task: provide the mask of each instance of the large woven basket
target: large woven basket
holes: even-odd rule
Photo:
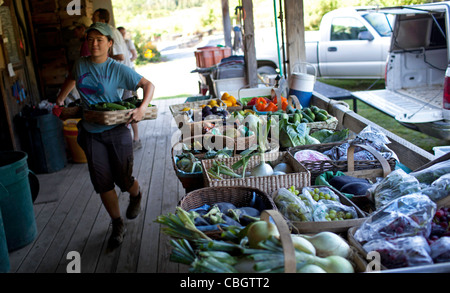
[[[128,114],[132,110],[128,109],[127,110],[107,111],[84,110],[83,112],[84,118],[86,121],[98,124],[105,125],[113,125],[125,123],[130,119]],[[157,118],[158,114],[158,107],[154,105],[147,108],[144,115],[143,120],[153,120]]]
[[[231,203],[237,207],[251,206],[257,196],[261,200],[264,205],[264,209],[278,210],[271,197],[263,191],[257,188],[246,186],[234,186],[230,187],[224,186],[222,187],[205,187],[188,193],[179,201],[178,205],[185,210],[188,211],[192,209],[197,208],[205,204],[211,205],[215,203],[224,202]]]
[[[286,152],[269,152],[264,154],[265,160],[274,166],[282,162],[287,163],[294,172],[282,175],[261,176],[257,177],[234,178],[223,175],[224,180],[212,179],[206,171],[212,167],[215,160],[204,160],[202,161],[203,173],[203,177],[205,181],[205,186],[213,187],[218,186],[246,186],[258,188],[269,194],[276,190],[283,187],[288,188],[293,185],[300,186],[310,186],[310,173],[306,168]],[[250,158],[246,170],[249,171],[260,163],[260,155],[256,155]],[[216,160],[225,163],[230,169],[232,165],[240,159],[240,157],[235,157],[231,158]],[[240,175],[242,172],[242,167],[235,171]]]
[[[73,119],[82,117],[82,107],[80,106],[74,106],[70,107],[64,107],[63,106],[62,111],[59,117],[62,120]]]
[[[206,204],[211,205],[211,206],[216,203],[223,202],[231,203],[237,207],[253,206],[257,201],[261,204],[262,210],[278,210],[272,199],[268,195],[268,194],[259,189],[246,186],[235,186],[233,187],[206,187],[195,190],[188,193],[179,201],[178,206],[187,211],[200,207]],[[206,231],[203,232],[212,239],[221,239],[222,230],[219,225],[217,229]]]
[[[367,174],[366,178],[372,179],[376,176],[381,176],[385,177],[390,171],[395,169],[396,161],[393,157],[387,160],[383,157],[374,149],[369,146],[361,145],[357,145],[357,146],[365,149],[372,153],[378,159],[372,160],[353,160],[353,156],[348,156],[350,159],[350,170],[348,160],[344,161],[330,160],[315,161],[307,160],[301,162],[304,167],[311,173],[311,182],[314,183],[317,177],[327,171],[331,171],[335,172],[340,171],[345,173],[352,172],[351,176],[360,177],[365,177],[363,176],[357,176],[356,171],[364,171],[359,175]],[[344,143],[345,142],[338,142],[336,143],[328,143],[294,147],[288,149],[288,153],[293,157],[297,151],[304,150],[314,150],[322,153],[331,149]],[[355,146],[351,146],[347,151],[354,151]],[[380,170],[384,173],[379,174]]]

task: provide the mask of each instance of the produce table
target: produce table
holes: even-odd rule
[[[186,196],[191,204],[180,204],[174,214],[162,215],[157,222],[168,227],[163,229],[177,240],[173,241],[175,260],[191,266],[191,272],[250,272],[240,264],[243,258],[253,260],[253,272],[365,272],[368,264],[365,251],[356,236],[358,230],[383,216],[373,217],[391,205],[417,197],[427,208],[417,220],[414,212],[425,206],[413,206],[403,211],[405,204],[398,204],[398,214],[406,213],[400,220],[401,225],[410,218],[420,224],[415,231],[422,231],[430,246],[440,238],[432,238],[424,227],[438,216],[436,212],[450,207],[450,198],[441,188],[434,198],[425,192],[432,182],[417,182],[417,189],[400,189],[399,186],[405,186],[410,178],[433,179],[433,184],[439,180],[450,169],[450,154],[434,161],[434,156],[404,140],[355,113],[339,97],[348,98],[345,94],[334,99],[327,97],[315,91],[310,105],[318,107],[316,114],[321,110],[327,111],[328,119],[334,118],[338,123],[331,129],[313,129],[308,122],[292,119],[293,115],[302,114],[301,109],[293,109],[291,113],[271,113],[281,118],[276,126],[284,129],[279,137],[270,136],[270,143],[279,143],[279,149],[267,149],[268,131],[272,124],[263,125],[264,131],[259,130],[255,144],[244,151],[239,149],[231,156],[206,158],[196,157],[195,166],[201,165],[204,187],[188,192]],[[320,243],[312,242],[308,244],[296,238],[303,234],[319,238],[324,235],[336,237],[349,245],[350,250],[325,253]],[[418,265],[414,267],[392,268],[392,264],[382,263],[381,273],[408,272],[450,272],[450,261],[429,265]],[[246,189],[252,188],[273,204],[269,208],[256,204],[249,196],[244,203],[235,200]],[[278,224],[279,234],[257,235],[249,232],[262,227],[270,227],[270,217]],[[334,176],[353,178],[339,187],[323,175],[327,172]],[[257,112],[232,111],[231,107],[226,119],[263,114]],[[335,148],[345,151],[352,158],[338,163]],[[402,230],[395,230],[391,240],[416,235],[402,234]],[[365,186],[364,192],[346,188],[350,184]],[[252,218],[239,216],[242,210],[252,210]],[[337,267],[330,266],[328,256],[340,261]],[[329,138],[336,139],[326,148],[321,148]],[[307,160],[323,160],[319,167]],[[313,261],[317,265],[311,267],[304,264],[306,260]],[[297,262],[282,262],[283,255]],[[223,130],[220,120],[215,123],[218,130]],[[224,199],[224,188],[230,188],[225,193],[233,198]],[[272,261],[264,262],[264,252]],[[239,120],[235,120],[235,127],[240,127]],[[272,165],[270,172],[264,165]],[[384,188],[388,190],[387,195],[381,192]],[[242,136],[245,131],[233,133]],[[438,172],[429,172],[436,166]],[[325,180],[326,185],[316,184]],[[374,156],[363,155],[364,151]],[[219,134],[212,131],[209,136]],[[354,134],[351,138],[343,135]],[[286,143],[296,143],[288,147]],[[320,158],[319,154],[328,158]],[[259,173],[253,173],[257,168]]]

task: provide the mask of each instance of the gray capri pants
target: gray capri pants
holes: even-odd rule
[[[103,193],[111,190],[115,188],[115,184],[119,187],[122,192],[128,191],[134,183],[135,179],[132,175],[133,167],[133,150],[131,133],[129,129],[123,124],[101,133],[91,133],[85,130],[80,120],[78,124],[78,143],[84,151],[86,155],[91,181],[97,193]]]

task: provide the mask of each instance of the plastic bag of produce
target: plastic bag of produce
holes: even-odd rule
[[[302,151],[298,151],[294,154],[294,158],[299,162],[304,161],[329,161],[330,159],[329,157],[317,151],[313,150],[300,150]]]
[[[354,238],[361,243],[377,239],[386,238],[394,238],[408,236],[422,236],[426,237],[430,234],[431,228],[431,222],[436,211],[436,204],[427,196],[420,193],[415,193],[400,197],[383,206],[383,208],[374,212],[371,216],[367,218],[355,233]]]
[[[339,202],[334,201],[330,200],[321,200],[316,207],[313,214],[314,221],[332,221],[343,220],[354,219],[358,218],[356,211],[354,207],[344,205]]]
[[[429,186],[425,185],[425,187],[422,187],[422,193],[423,193],[427,195],[435,202],[436,202],[450,195],[450,173],[444,175],[440,177],[436,180]]]
[[[380,181],[374,184],[368,191],[372,196],[375,202],[376,209],[378,209],[385,205],[394,199],[398,198],[404,195],[419,192],[421,188],[418,180],[414,177],[408,174],[402,169],[397,169],[392,172],[387,176]]]
[[[280,213],[284,216],[289,220],[294,221],[313,221],[313,215],[312,217],[313,210],[303,202],[301,198],[295,195],[285,188],[280,188],[277,193],[274,197],[274,201]]]
[[[323,200],[332,200],[340,202],[338,195],[335,194],[330,188],[326,187],[304,187],[302,190],[302,194],[306,195],[307,194],[316,202]]]
[[[433,264],[433,261],[429,254],[430,252],[430,248],[425,238],[421,236],[414,236],[412,237],[403,237],[395,239],[379,239],[373,240],[363,245],[364,250],[368,252],[372,251],[376,251],[380,253],[381,263],[386,267],[390,269],[405,267],[409,267]]]
[[[431,252],[430,255],[435,263],[450,262],[450,237],[441,237],[430,245]]]
[[[411,172],[410,175],[415,177],[421,183],[431,184],[436,180],[443,175],[448,174],[450,173],[450,160],[446,160],[435,164],[429,167],[419,171]]]

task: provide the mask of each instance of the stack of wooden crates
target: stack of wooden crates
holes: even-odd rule
[[[79,55],[79,42],[68,28],[82,16],[92,17],[93,11],[93,0],[81,0],[77,1],[65,0],[28,0],[28,9],[33,29],[32,34],[35,52],[37,60],[41,93],[44,99],[56,96],[64,81],[69,69],[75,60]],[[72,3],[76,3],[75,8]],[[69,13],[67,8],[69,6]]]

